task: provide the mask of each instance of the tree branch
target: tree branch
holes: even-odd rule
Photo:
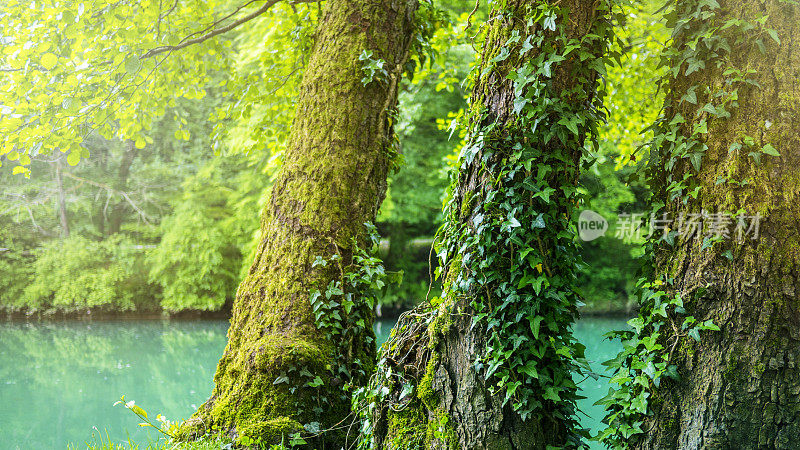
[[[221,28],[212,29],[224,21],[236,14],[244,8],[259,0],[251,0],[237,8],[234,12],[215,22],[204,30],[199,32],[193,33],[184,38],[179,44],[156,47],[143,54],[139,59],[144,59],[166,52],[176,51],[192,45],[201,43],[209,39],[232,30],[245,23],[263,14],[281,0],[267,0],[264,5],[251,13]],[[316,2],[321,0],[292,0],[288,3],[293,4]],[[190,37],[210,29],[212,30],[207,33],[195,38],[189,39]]]

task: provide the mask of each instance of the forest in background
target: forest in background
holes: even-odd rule
[[[187,420],[152,419],[129,395],[117,401],[172,448],[245,447],[474,449],[585,448],[597,442],[610,448],[793,448],[800,437],[799,223],[800,105],[796,82],[800,77],[800,0],[671,0],[659,8],[621,0],[491,0],[482,8],[429,0],[176,0],[171,5],[155,0],[80,3],[5,1],[0,10],[0,150],[3,184],[2,314],[36,318],[115,315],[229,315],[225,347],[214,371],[212,392]],[[9,320],[2,331],[76,325],[91,336],[94,322]],[[599,353],[581,327],[600,323],[611,344]],[[630,312],[633,297],[638,308],[630,320],[579,319],[582,313]],[[581,419],[588,397],[603,410],[600,429]],[[39,389],[23,376],[3,383],[3,399],[16,395],[15,382]],[[394,319],[374,321],[383,311],[411,308]],[[32,404],[30,394],[10,403]]]
[[[292,119],[296,89],[308,51],[310,28],[308,18],[287,7],[259,22],[260,32],[244,28],[225,40],[229,45],[226,57],[244,83],[265,72],[271,79],[236,103],[253,96],[262,100],[256,107],[232,108],[214,90],[176,97],[162,115],[156,118],[147,139],[122,139],[94,132],[82,144],[87,157],[78,164],[65,154],[31,155],[30,180],[2,169],[0,179],[0,314],[41,316],[110,313],[154,313],[217,312],[229,308],[240,280],[251,264],[258,235],[259,212],[269,192]],[[471,43],[463,36],[471,12],[456,2],[446,2],[440,25],[431,41],[432,60],[418,65],[399,93],[398,135],[401,161],[390,177],[387,196],[375,223],[382,238],[380,254],[388,271],[403,271],[402,283],[384,286],[378,301],[380,310],[404,311],[438,290],[428,293],[435,256],[430,254],[430,244],[442,221],[442,200],[463,139],[451,124],[465,110],[467,94],[462,83],[477,59]],[[667,38],[657,25],[649,5],[631,12],[623,34],[627,47],[621,50],[631,71],[610,66],[607,75],[609,119],[601,131],[600,146],[591,152],[594,160],[580,179],[590,201],[584,206],[611,220],[619,214],[645,211],[649,191],[633,174],[638,171],[637,148],[649,138],[640,132],[656,118],[662,102],[656,89],[659,44]],[[613,226],[604,238],[583,244],[584,261],[578,282],[585,304],[584,313],[630,313],[634,303],[632,291],[643,239],[616,238]],[[261,45],[266,29],[274,39],[272,45]],[[218,84],[228,83],[225,73],[212,74]],[[0,157],[9,164],[19,157],[12,152]],[[292,42],[291,51],[277,50],[281,43]],[[218,122],[223,116],[227,128],[221,132]]]

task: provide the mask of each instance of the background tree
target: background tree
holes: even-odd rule
[[[664,112],[656,125],[649,171],[656,219],[671,220],[669,228],[662,224],[649,244],[654,270],[642,288],[640,316],[630,322],[634,331],[621,332],[626,349],[610,364],[618,369],[611,381],[617,386],[606,399],[609,428],[602,436],[610,445],[638,448],[794,448],[800,435],[798,392],[798,352],[797,292],[798,241],[795,167],[798,163],[798,103],[794,86],[800,62],[792,43],[800,36],[800,9],[796,2],[685,1],[676,3],[666,16],[674,38],[664,60],[669,70],[663,82],[668,89]]]
[[[383,347],[377,380],[367,393],[372,412],[363,432],[372,434],[374,447],[449,448],[544,448],[549,445],[578,446],[581,439],[575,417],[576,388],[571,373],[584,364],[582,346],[574,342],[569,328],[577,316],[577,296],[574,289],[578,257],[569,217],[579,197],[576,184],[586,136],[596,131],[596,123],[602,116],[596,81],[605,68],[604,52],[612,35],[608,4],[576,1],[564,3],[510,1],[492,10],[471,100],[467,145],[462,149],[445,212],[445,222],[437,237],[443,287],[442,299],[435,298],[400,319],[389,342]]]

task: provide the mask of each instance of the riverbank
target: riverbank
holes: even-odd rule
[[[227,304],[221,309],[216,311],[194,310],[188,310],[175,312],[157,309],[142,311],[112,311],[102,308],[95,309],[89,308],[72,311],[55,310],[47,311],[15,310],[0,308],[0,321],[48,321],[71,320],[143,320],[154,319],[187,320],[228,320],[231,315],[231,305]],[[634,316],[636,312],[636,305],[634,301],[619,299],[587,301],[580,309],[581,316],[586,317],[609,318],[621,318]],[[375,319],[396,319],[401,314],[409,309],[405,306],[379,305],[375,311]]]

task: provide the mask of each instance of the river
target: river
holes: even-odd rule
[[[0,322],[0,449],[62,449],[72,444],[77,448],[85,447],[85,442],[98,443],[107,436],[116,441],[126,441],[129,437],[145,448],[148,441],[158,439],[157,433],[138,427],[136,417],[121,406],[112,406],[121,395],[141,406],[153,417],[159,412],[170,419],[186,418],[209,396],[216,364],[226,344],[227,320],[116,320],[112,321]],[[595,371],[602,371],[599,363],[614,356],[620,345],[601,338],[608,330],[626,326],[623,319],[585,318],[575,325],[575,334],[587,348],[587,356]],[[589,417],[580,417],[583,424],[597,431],[602,409],[591,405],[609,390],[605,378],[596,381],[589,379],[579,384],[586,398],[579,406]],[[382,320],[375,324],[379,342],[386,339],[393,323],[389,320]]]

